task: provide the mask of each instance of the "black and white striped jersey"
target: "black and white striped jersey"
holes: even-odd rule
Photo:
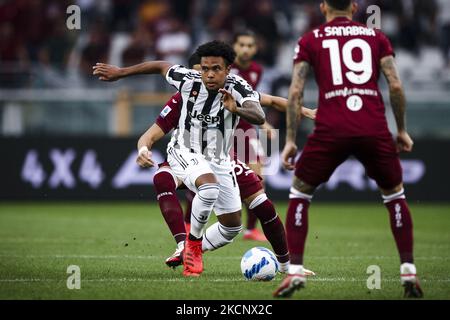
[[[168,71],[165,79],[181,93],[182,100],[180,112],[180,116],[177,127],[173,132],[168,148],[177,148],[183,151],[203,154],[207,160],[219,163],[225,160],[229,160],[229,153],[233,139],[235,129],[239,120],[239,116],[230,112],[224,108],[222,101],[222,94],[216,91],[209,91],[203,83],[199,72],[184,67],[179,65],[174,65]],[[259,95],[245,80],[238,76],[230,74],[227,78],[224,88],[231,92],[238,105],[242,105],[245,101],[251,100],[259,103]]]

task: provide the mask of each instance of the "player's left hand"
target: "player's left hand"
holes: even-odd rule
[[[93,68],[93,75],[98,76],[100,81],[114,81],[118,80],[121,76],[121,68],[117,67],[117,66],[101,63],[96,63],[96,64]]]
[[[283,167],[288,170],[293,170],[295,166],[294,165],[294,160],[296,156],[297,152],[297,147],[295,143],[291,141],[287,141],[285,145],[281,155]]]
[[[413,141],[409,135],[406,131],[399,131],[397,137],[397,150],[400,152],[411,152],[413,147]]]
[[[223,88],[222,88],[218,91],[223,95],[222,100],[223,104],[225,108],[226,109],[232,113],[236,113],[237,111],[237,106],[236,101],[230,92]]]
[[[136,160],[137,164],[143,168],[146,168],[153,167],[155,164],[152,158],[152,152],[145,147],[143,147],[139,150],[138,155],[138,156]]]
[[[275,130],[273,126],[267,122],[263,123],[265,124],[260,125],[260,129],[266,130],[265,132],[267,136],[268,139],[273,140],[277,137],[277,130]]]

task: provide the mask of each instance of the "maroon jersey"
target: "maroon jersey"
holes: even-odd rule
[[[339,17],[302,36],[298,42],[294,58],[294,64],[305,60],[313,67],[319,90],[318,110],[315,122],[315,134],[328,135],[344,137],[390,135],[387,124],[384,105],[377,83],[380,72],[380,61],[383,57],[394,54],[391,44],[384,34],[376,30],[368,28],[362,24],[354,22],[344,17]]]
[[[182,101],[181,94],[178,92],[170,98],[167,102],[165,106],[156,120],[156,124],[162,129],[165,134],[169,133],[173,129],[177,127],[180,116],[180,113],[181,99]]]
[[[250,65],[247,69],[243,69],[235,64],[231,64],[231,73],[236,74],[240,76],[250,84],[255,91],[261,79],[262,73],[262,66],[257,63],[252,61]],[[253,127],[253,125],[241,118],[239,122],[237,127],[245,131]]]

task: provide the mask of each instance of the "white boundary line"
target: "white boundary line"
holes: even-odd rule
[[[177,278],[157,279],[131,278],[102,278],[100,279],[82,279],[82,282],[192,282],[197,280],[193,279]],[[66,283],[67,279],[59,279],[19,278],[14,279],[0,279],[0,283],[18,283],[41,282],[62,282]],[[364,283],[368,280],[364,278],[359,279],[357,278],[346,278],[342,277],[332,278],[309,277],[307,282],[362,282]],[[204,278],[200,280],[203,282],[242,282],[255,283],[241,278],[229,278],[207,279]],[[420,282],[442,282],[446,283],[450,282],[450,279],[422,279],[421,277]],[[381,279],[381,282],[396,282],[400,283],[400,279],[387,278],[389,279]]]
[[[164,259],[168,256],[152,255],[144,256],[146,255],[87,255],[83,254],[79,255],[75,254],[63,255],[59,254],[51,255],[32,255],[24,254],[26,255],[14,254],[0,254],[0,258],[12,258],[35,259],[142,259],[147,260]],[[309,256],[305,257],[312,260],[316,259],[331,260],[359,260],[372,259],[376,260],[389,259],[398,259],[398,256],[346,256]],[[206,255],[204,259],[221,260],[240,260],[243,256],[227,256],[223,257],[211,255]],[[415,257],[415,260],[450,260],[450,257],[434,256],[429,256],[425,257]]]

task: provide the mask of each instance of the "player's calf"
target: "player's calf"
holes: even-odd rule
[[[215,250],[232,242],[235,237],[242,231],[242,225],[232,227],[228,227],[224,225],[219,222],[216,222],[207,229],[203,238],[202,245],[202,251],[211,251]]]
[[[204,228],[209,219],[212,210],[214,205],[218,198],[219,194],[219,185],[216,183],[204,183],[198,187],[198,192],[195,196],[192,203],[191,227],[190,232],[193,236],[197,238],[201,238],[203,234]]]

